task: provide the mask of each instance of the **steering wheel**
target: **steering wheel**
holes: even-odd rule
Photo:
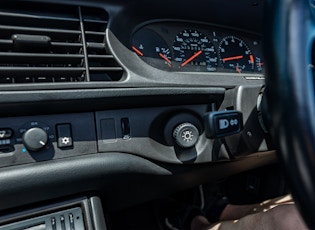
[[[315,210],[315,102],[314,97],[315,87],[312,61],[313,45],[315,34],[315,1],[307,0],[267,0],[267,4],[265,10],[265,40],[264,49],[266,62],[266,89],[265,93],[268,106],[268,113],[272,116],[271,127],[271,133],[277,144],[279,155],[285,167],[292,194],[296,202],[298,208],[306,223],[311,229],[315,229],[315,220],[314,216]]]

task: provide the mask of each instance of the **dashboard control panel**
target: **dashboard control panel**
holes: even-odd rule
[[[93,153],[97,153],[96,136],[94,117],[94,113],[80,113],[76,114],[62,114],[25,117],[13,117],[0,119],[0,167],[4,166],[28,163],[55,159]]]
[[[215,103],[207,104],[149,107],[130,109],[108,110],[85,113],[16,117],[0,118],[0,167],[10,166],[73,157],[90,154],[118,152],[135,155],[157,161],[178,164],[202,163],[215,161],[220,154],[220,159],[229,160],[226,147],[221,143],[215,147],[216,138],[240,132],[243,122],[239,113],[232,111],[216,112]],[[204,120],[205,115],[210,112],[215,115]],[[211,130],[212,134],[208,135]],[[236,141],[236,145],[240,142]]]
[[[97,153],[120,152],[131,154],[163,162],[180,164],[185,163],[195,163],[212,161],[212,141],[206,138],[204,131],[202,117],[210,108],[206,103],[202,105],[191,105],[156,107],[150,107],[133,109],[111,110],[73,114],[62,114],[4,118],[0,119],[0,135],[3,143],[0,149],[0,167],[45,161]]]

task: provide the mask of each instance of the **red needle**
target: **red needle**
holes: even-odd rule
[[[199,51],[192,56],[183,63],[180,65],[183,67],[186,65],[198,56],[202,53],[202,50]]]
[[[171,62],[166,56],[161,53],[159,53],[159,56],[163,59],[168,63],[171,64]]]
[[[141,51],[136,48],[137,47],[132,46],[132,49],[140,56],[144,56],[144,55]]]
[[[224,61],[224,62],[234,60],[241,59],[244,57],[242,56],[235,56],[233,57],[229,57],[221,59]]]
[[[239,67],[237,65],[236,67],[236,71],[239,73],[241,73],[241,71]]]
[[[254,56],[252,55],[250,55],[250,62],[253,63],[254,63]]]

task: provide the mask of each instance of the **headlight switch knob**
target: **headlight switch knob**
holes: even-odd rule
[[[190,123],[182,123],[175,128],[173,132],[173,137],[175,140],[178,146],[182,147],[183,148],[190,148],[196,145],[197,142],[199,137],[199,132],[196,126]]]

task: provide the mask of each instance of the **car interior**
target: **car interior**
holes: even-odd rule
[[[315,185],[312,175],[315,164],[312,154],[314,150],[314,89],[312,43],[314,34],[313,15],[314,1],[228,0],[166,1],[112,0],[3,0],[0,9],[0,229],[28,230],[105,229],[111,230],[130,229],[166,230],[165,219],[184,204],[204,206],[205,197],[210,196],[213,188],[218,189],[227,196],[231,204],[252,204],[290,193],[296,198],[303,216],[309,226],[315,226],[311,213],[313,209]],[[293,108],[300,112],[293,113]]]

